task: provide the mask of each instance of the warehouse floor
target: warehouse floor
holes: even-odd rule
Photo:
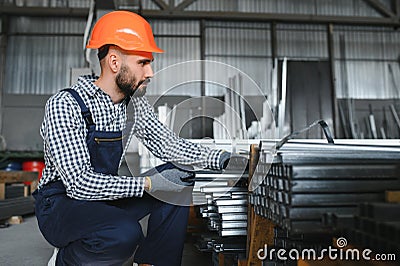
[[[12,225],[6,228],[0,228],[0,265],[11,266],[42,266],[46,265],[53,251],[53,249],[42,236],[39,231],[35,216],[28,216],[23,218],[22,224]],[[182,266],[203,266],[212,265],[211,254],[199,252],[194,246],[189,237],[185,245],[183,256]]]

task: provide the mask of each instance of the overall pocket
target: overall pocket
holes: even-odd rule
[[[96,131],[91,137],[88,144],[91,159],[91,163],[95,171],[100,173],[107,174],[118,175],[118,169],[122,154],[123,150],[122,145],[122,141],[123,137],[121,132],[108,132]]]

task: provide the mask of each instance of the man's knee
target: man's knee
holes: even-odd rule
[[[139,243],[142,238],[143,238],[143,234],[140,226],[137,222],[133,222],[128,223],[124,222],[120,222],[93,233],[90,237],[84,239],[83,242],[87,249],[94,253],[103,254],[108,254],[112,256],[123,257],[127,257],[131,256],[136,247]]]

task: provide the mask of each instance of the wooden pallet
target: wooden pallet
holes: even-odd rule
[[[35,190],[38,184],[38,172],[18,171],[0,171],[0,221],[6,221],[11,217],[15,216],[19,216],[32,213],[34,212],[34,200],[30,193]],[[30,182],[30,185],[24,185],[24,196],[10,199],[5,199],[6,184],[15,183],[22,183],[25,182]]]
[[[25,186],[24,192],[24,196],[26,196],[30,195],[30,190],[31,192],[35,190],[38,184],[38,172],[20,171],[0,171],[0,200],[4,200],[5,198],[5,185],[9,183],[16,183],[31,182],[30,186]]]

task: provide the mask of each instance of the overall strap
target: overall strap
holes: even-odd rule
[[[77,102],[80,107],[82,115],[86,124],[87,129],[91,129],[94,130],[95,126],[95,124],[92,118],[92,115],[90,111],[85,104],[82,99],[76,91],[70,88],[68,88],[61,90],[64,91],[69,92],[74,98]]]

